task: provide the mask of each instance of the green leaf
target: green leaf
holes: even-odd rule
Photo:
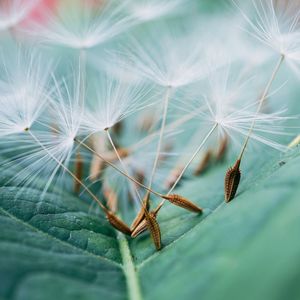
[[[223,201],[223,178],[227,165],[219,165],[200,178],[186,181],[177,192],[194,201],[205,209],[203,215],[195,215],[168,204],[164,207],[158,219],[161,225],[164,248],[160,252],[156,252],[147,233],[134,240],[128,240],[110,228],[104,218],[89,212],[89,206],[73,196],[50,193],[41,199],[41,192],[34,189],[21,189],[14,187],[0,187],[0,299],[63,299],[194,299],[300,299],[300,290],[298,286],[300,247],[299,234],[300,220],[299,215],[300,205],[299,201],[300,189],[299,175],[300,157],[298,152],[284,157],[267,166],[252,165],[247,169],[242,169],[242,182],[236,199],[226,205]]]

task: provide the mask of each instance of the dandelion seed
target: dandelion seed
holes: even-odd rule
[[[157,84],[166,88],[163,104],[163,108],[161,126],[159,138],[157,146],[156,155],[153,166],[152,173],[150,177],[148,188],[151,189],[158,163],[162,147],[167,118],[169,103],[171,96],[172,88],[183,86],[194,82],[200,79],[203,75],[202,70],[199,66],[199,45],[197,42],[195,48],[183,49],[187,44],[187,41],[179,38],[178,37],[173,39],[167,34],[161,39],[161,43],[152,43],[150,38],[148,43],[141,45],[134,41],[134,45],[127,54],[128,63],[124,62],[125,68],[128,68],[149,79]],[[202,66],[203,68],[203,62],[201,61]]]
[[[244,144],[243,144],[241,152],[233,169],[229,168],[226,174],[225,179],[225,201],[227,202],[233,199],[236,193],[240,180],[240,174],[239,166],[245,152],[246,148],[253,133],[257,121],[256,117],[259,113],[266,99],[272,84],[277,74],[284,59],[284,56],[281,56],[271,76],[270,80],[269,80],[265,89],[259,101],[257,110],[252,121],[251,126],[246,136]],[[238,163],[238,169],[235,170],[235,165],[236,167]],[[234,177],[230,179],[232,175]],[[234,182],[231,184],[231,180]]]
[[[276,6],[273,0],[252,0],[252,7],[254,10],[254,18],[250,17],[251,13],[244,10],[234,1],[235,4],[244,18],[244,19],[251,29],[243,29],[259,41],[270,48],[281,56],[284,57],[289,66],[299,75],[300,51],[300,38],[299,40],[300,33],[299,22],[300,16],[299,3],[296,1],[283,1],[277,4]]]
[[[209,139],[217,129],[223,137],[225,135],[229,137],[236,142],[236,134],[243,138],[250,139],[249,130],[251,130],[251,139],[267,145],[278,150],[283,151],[287,148],[262,135],[267,133],[275,136],[285,134],[281,130],[280,125],[275,125],[277,121],[279,123],[290,119],[290,117],[284,117],[279,115],[283,112],[281,111],[268,115],[255,111],[251,111],[262,102],[260,102],[245,104],[244,107],[240,107],[234,102],[232,97],[218,98],[220,97],[214,97],[207,99],[205,95],[201,101],[198,100],[198,106],[202,108],[201,110],[198,109],[199,114],[194,117],[199,119],[201,122],[205,121],[206,126],[210,124],[209,130],[197,148],[184,167],[168,193],[169,195],[179,182],[183,175],[197,155],[203,148]],[[203,100],[207,108],[208,109],[203,109]],[[257,125],[254,129],[253,123]],[[182,108],[183,110],[189,108]],[[163,204],[164,200],[160,203]]]

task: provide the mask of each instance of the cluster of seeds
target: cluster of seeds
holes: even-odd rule
[[[0,148],[3,168],[16,170],[7,183],[18,183],[22,188],[42,186],[41,200],[46,192],[58,185],[60,190],[70,190],[70,177],[73,183],[73,192],[81,196],[84,192],[102,210],[111,226],[134,239],[145,231],[149,232],[157,250],[161,249],[161,235],[158,214],[166,202],[200,215],[204,209],[188,199],[172,192],[191,169],[194,176],[199,176],[217,162],[224,161],[229,152],[239,153],[235,162],[225,173],[224,198],[227,203],[235,198],[241,178],[240,167],[251,142],[257,142],[284,152],[288,147],[275,140],[288,134],[284,122],[298,121],[298,117],[284,116],[285,110],[269,104],[273,96],[285,87],[281,82],[277,89],[273,87],[283,66],[287,65],[296,79],[300,70],[300,6],[294,1],[253,0],[248,3],[226,2],[227,13],[221,21],[218,13],[212,14],[209,20],[197,1],[171,0],[95,0],[83,1],[5,0],[0,3],[1,74],[0,79]],[[273,56],[278,60],[270,73],[268,66],[273,63]],[[133,216],[131,226],[122,221]],[[155,199],[162,201],[154,208]],[[299,143],[298,137],[289,146]]]

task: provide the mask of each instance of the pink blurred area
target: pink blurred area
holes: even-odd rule
[[[40,22],[42,23],[46,21],[46,16],[45,12],[50,10],[54,10],[57,6],[61,0],[39,0],[36,5],[22,23],[21,26],[26,26],[26,25],[29,21],[33,21]]]
[[[76,5],[76,0],[73,4],[71,0],[39,0],[37,4],[30,13],[26,19],[22,22],[21,26],[26,26],[27,23],[31,21],[39,22],[44,23],[42,22],[47,22],[47,12],[51,11],[55,11],[61,5],[67,4],[68,5]],[[82,0],[78,2],[87,7],[98,7],[102,6],[105,2],[105,0]]]

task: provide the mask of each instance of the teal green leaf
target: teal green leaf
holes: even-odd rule
[[[134,240],[129,240],[109,227],[104,217],[91,213],[89,206],[72,195],[50,192],[41,199],[41,192],[36,189],[20,189],[16,187],[0,187],[0,299],[28,299],[32,300],[69,299],[204,299],[210,300],[221,299],[300,299],[299,274],[300,242],[299,238],[300,184],[299,176],[300,164],[300,155],[295,153],[285,156],[263,167],[249,164],[248,168],[244,170],[242,165],[242,182],[237,197],[229,205],[223,202],[223,178],[226,166],[220,165],[212,169],[202,177],[185,181],[181,188],[176,191],[204,208],[203,215],[195,215],[167,204],[158,219],[161,225],[163,248],[160,252],[156,252],[147,233]]]

